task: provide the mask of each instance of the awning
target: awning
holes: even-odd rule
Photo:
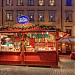
[[[66,38],[62,38],[58,41],[61,42],[75,42],[75,37],[70,37]]]
[[[69,37],[69,39],[71,42],[75,42],[75,37]]]
[[[67,38],[63,38],[58,41],[60,42],[69,42],[71,41]]]

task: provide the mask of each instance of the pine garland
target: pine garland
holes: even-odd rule
[[[41,28],[43,28],[49,30],[54,30],[61,31],[61,29],[57,28],[55,28],[48,26],[36,24],[31,26],[22,26],[24,25],[19,26],[15,26],[12,24],[8,25],[6,25],[0,26],[0,30],[11,28],[16,29],[26,29],[24,30],[28,29],[33,28],[37,26]]]

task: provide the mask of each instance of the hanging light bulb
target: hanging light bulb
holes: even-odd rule
[[[48,35],[48,32],[47,33]]]

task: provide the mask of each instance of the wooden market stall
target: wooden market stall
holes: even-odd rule
[[[28,23],[24,25],[14,25],[14,26],[12,25],[8,26],[8,25],[3,27],[2,25],[0,28],[0,38],[1,36],[0,41],[0,64],[16,65],[21,65],[36,66],[44,66],[57,67],[58,65],[58,39],[57,41],[58,37],[58,31],[57,31],[54,29],[47,26],[42,26],[37,24],[33,25],[29,23]]]

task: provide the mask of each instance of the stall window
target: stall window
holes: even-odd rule
[[[23,4],[23,0],[17,0],[17,5],[22,6]]]
[[[17,33],[9,33],[11,34],[7,33],[1,33],[0,36],[0,49],[1,47],[0,51],[21,51],[22,50],[21,47],[22,49],[21,42],[21,36],[19,32],[19,34]]]
[[[66,16],[66,22],[72,22],[72,17],[73,11],[67,11],[69,10],[65,11],[65,16],[66,14],[65,18]]]
[[[44,21],[44,16],[45,14],[44,13],[46,12],[42,11],[38,11],[38,21]]]
[[[55,22],[55,18],[56,12],[55,10],[50,10],[49,13],[49,21],[51,22]]]
[[[13,11],[6,11],[6,21],[13,21]]]
[[[72,0],[66,0],[66,6],[72,6]]]
[[[28,11],[28,16],[30,21],[34,21],[34,11]]]
[[[28,0],[28,6],[34,6],[34,0]]]
[[[55,36],[51,34],[48,34],[48,32],[46,33],[40,33],[36,34],[38,33],[32,34],[26,34],[25,47],[27,49],[24,49],[28,52],[35,51],[43,51],[56,50],[55,40]]]
[[[38,0],[38,5],[40,6],[44,5],[44,0]]]
[[[54,6],[55,4],[55,0],[49,0],[49,4],[50,6]]]
[[[6,0],[6,5],[13,5],[13,0]]]
[[[24,11],[22,10],[20,11],[19,9],[17,12],[17,17],[24,15]]]

